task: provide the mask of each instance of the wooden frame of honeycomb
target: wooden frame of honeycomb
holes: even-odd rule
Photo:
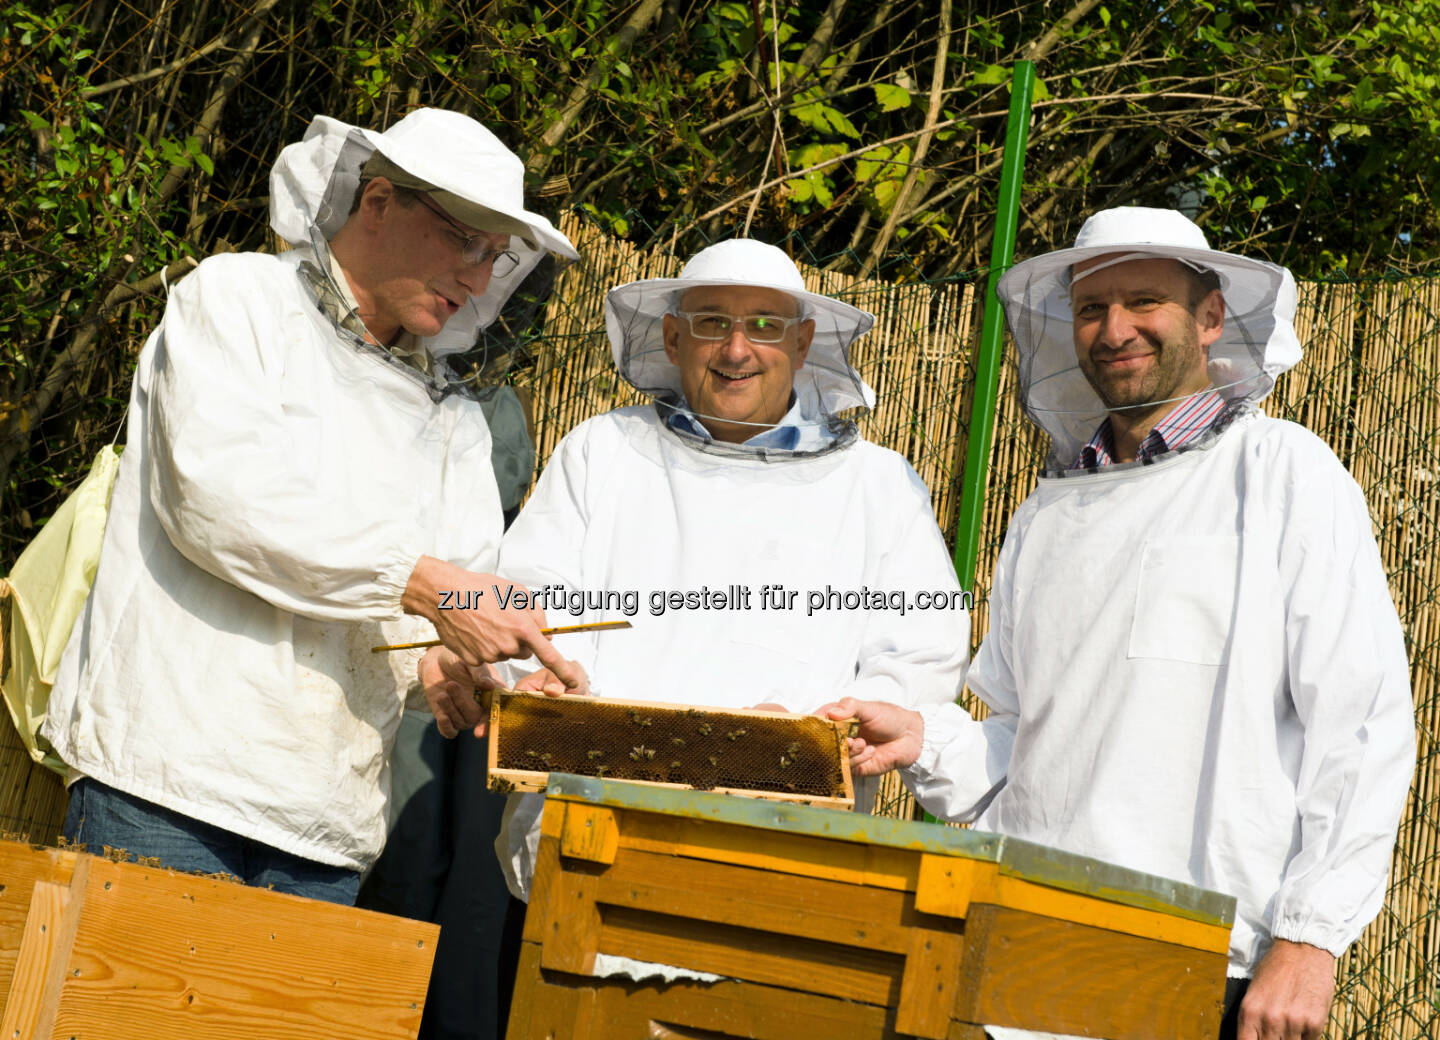
[[[490,703],[488,767],[492,790],[542,792],[552,771],[675,788],[712,791],[837,808],[853,808],[854,795],[846,742],[849,724],[811,716],[747,709],[717,709],[665,703],[572,696],[553,697],[499,690]]]

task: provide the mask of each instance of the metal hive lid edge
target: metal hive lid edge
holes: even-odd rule
[[[546,794],[611,807],[655,812],[675,816],[846,841],[932,852],[999,863],[1000,838],[990,834],[824,808],[690,790],[676,790],[552,772]]]
[[[1028,882],[1226,928],[1233,923],[1235,904],[1233,896],[1003,835],[849,812],[690,790],[677,790],[552,772],[546,795],[597,805],[659,813],[666,815],[995,862],[1002,874]]]

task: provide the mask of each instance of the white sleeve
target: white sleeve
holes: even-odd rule
[[[922,806],[938,818],[956,821],[972,821],[983,811],[1005,783],[1019,719],[1018,693],[1011,663],[1011,630],[1009,554],[1003,550],[995,570],[989,601],[991,624],[966,678],[966,685],[990,708],[986,719],[978,722],[957,704],[928,705],[918,708],[924,721],[924,737],[920,757],[901,774]]]
[[[923,480],[906,465],[908,502],[894,502],[901,523],[885,529],[886,544],[871,550],[881,553],[871,579],[872,587],[888,593],[901,593],[906,599],[906,610],[870,610],[867,614],[854,679],[839,690],[837,696],[886,701],[910,708],[953,702],[961,687],[969,657],[970,624],[952,562],[940,534]],[[921,594],[945,600],[943,606],[920,609],[915,599]]]
[[[556,583],[568,590],[584,590],[583,556],[588,518],[585,484],[591,465],[586,427],[582,424],[562,439],[543,470],[530,497],[502,539],[497,574],[535,591]],[[596,633],[566,635],[563,652],[592,675]],[[578,623],[582,619],[557,616],[554,607],[547,613],[549,625]],[[513,679],[534,670],[530,661],[511,665]]]
[[[1278,560],[1287,595],[1287,646],[1290,694],[1305,735],[1296,795],[1301,841],[1275,896],[1272,933],[1277,938],[1309,943],[1340,955],[1374,916],[1382,903],[1390,860],[1415,761],[1414,715],[1403,636],[1360,490],[1327,450],[1325,458],[1295,473]]]
[[[398,521],[404,510],[364,509],[364,501],[335,501],[298,462],[295,446],[304,435],[282,408],[279,388],[288,336],[281,306],[271,301],[264,282],[253,276],[255,257],[217,257],[205,262],[174,290],[154,342],[149,387],[147,444],[149,500],[173,546],[196,566],[282,609],[318,620],[379,620],[399,615],[401,594],[422,551],[414,526]],[[325,409],[327,401],[315,400],[314,409]]]

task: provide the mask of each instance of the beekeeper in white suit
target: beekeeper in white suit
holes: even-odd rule
[[[370,646],[439,634],[458,655],[474,664],[533,653],[571,682],[577,674],[539,632],[544,614],[494,607],[441,611],[442,593],[491,587],[502,526],[486,422],[472,392],[454,380],[445,357],[467,347],[546,251],[574,258],[573,246],[544,219],[523,208],[521,162],[480,124],[460,114],[423,108],[380,134],[317,116],[302,141],[284,149],[272,173],[271,226],[296,248],[279,255],[231,254],[207,258],[175,291],[137,363],[123,454],[96,581],[62,662],[44,731],[73,773],[67,838],[159,858],[168,867],[234,874],[249,882],[347,903],[384,842],[387,761],[414,658],[370,654]]]
[[[917,706],[953,701],[968,657],[969,619],[923,482],[900,455],[862,439],[851,415],[874,404],[874,395],[849,363],[849,347],[874,323],[871,315],[840,301],[807,291],[798,269],[781,250],[752,240],[729,240],[704,249],[674,278],[635,282],[611,290],[606,301],[607,329],[618,371],[654,403],[620,409],[580,424],[560,443],[502,546],[500,571],[535,588],[559,586],[589,595],[582,620],[617,614],[590,607],[607,593],[634,593],[638,611],[632,631],[573,637],[572,649],[598,695],[732,708],[762,706],[807,713],[845,693]],[[469,704],[451,654],[436,650],[421,667],[433,692],[450,685],[450,703]],[[528,882],[533,846],[519,840],[528,828],[512,818],[506,856],[519,889]],[[677,606],[671,596],[708,589],[717,595]],[[862,589],[890,597],[885,603],[843,598]],[[477,724],[478,712],[456,712],[454,727]],[[534,818],[541,798],[532,795],[518,818]],[[811,592],[839,594],[811,612]],[[542,672],[520,684],[538,688],[551,678]],[[915,607],[919,592],[939,606]]]
[[[1074,246],[1018,264],[998,286],[1020,356],[1021,393],[1028,413],[1053,439],[1047,471],[1012,519],[993,579],[991,625],[967,681],[991,709],[983,725],[951,705],[912,712],[881,704],[841,702],[835,715],[858,711],[865,724],[854,747],[857,772],[900,766],[923,804],[946,819],[979,819],[976,825],[1232,894],[1239,899],[1230,952],[1226,1031],[1244,1038],[1319,1037],[1327,1019],[1336,959],[1377,913],[1414,759],[1414,728],[1404,644],[1363,497],[1329,448],[1299,425],[1265,417],[1255,405],[1301,354],[1292,323],[1297,291],[1282,267],[1210,249],[1199,227],[1174,211],[1122,207],[1087,220]]]

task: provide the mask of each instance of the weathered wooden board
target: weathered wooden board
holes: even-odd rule
[[[51,882],[68,887],[81,856],[77,853],[59,849],[37,848],[21,842],[0,841],[0,1009],[5,1006],[30,907],[32,892],[37,882]]]
[[[432,925],[241,885],[230,881],[81,856],[69,884],[35,882],[19,946],[1,1035],[114,1040],[253,1040],[296,1040],[328,1037],[362,1040],[413,1038],[418,1030],[438,928]]]

